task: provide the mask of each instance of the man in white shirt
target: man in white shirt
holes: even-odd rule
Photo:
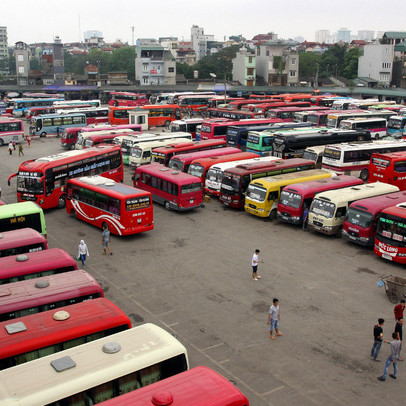
[[[252,267],[253,271],[252,276],[253,276],[253,280],[257,280],[261,278],[262,277],[257,275],[258,262],[260,262],[259,260],[259,256],[260,250],[258,249],[256,249],[254,255],[253,253],[252,262]]]
[[[279,300],[276,298],[273,299],[273,304],[270,308],[269,311],[267,324],[270,325],[270,337],[272,340],[276,340],[273,334],[273,330],[275,330],[276,334],[276,336],[282,336],[282,334],[279,330],[280,313],[279,308]]]

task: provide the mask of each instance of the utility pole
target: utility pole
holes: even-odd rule
[[[134,47],[134,28],[136,27],[132,26],[131,25],[132,35],[132,44]]]

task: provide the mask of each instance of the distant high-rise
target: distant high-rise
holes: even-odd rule
[[[7,27],[2,27],[4,26],[0,27],[0,58],[6,58],[9,56],[8,51],[7,31]]]
[[[375,35],[375,31],[367,30],[359,30],[358,33],[358,40],[363,40],[369,42],[370,42],[374,39]]]
[[[326,43],[328,42],[328,38],[330,35],[330,30],[317,30],[315,34],[315,41],[319,43]]]
[[[64,72],[65,74],[64,67],[64,60],[63,45],[60,38],[57,35],[54,39],[53,48],[53,63],[54,85],[64,85],[65,83]]]
[[[337,31],[337,42],[341,42],[340,41],[347,43],[350,43],[351,41],[351,31],[346,28],[339,28],[341,29]]]
[[[92,38],[103,38],[103,35],[101,31],[95,30],[89,30],[84,32],[84,39],[87,40],[88,40]]]
[[[214,41],[214,35],[205,35],[203,27],[198,27],[197,25],[193,25],[191,29],[191,48],[194,49],[196,56],[196,61],[206,56],[207,50],[207,41]]]

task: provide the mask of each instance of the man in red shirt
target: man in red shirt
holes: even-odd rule
[[[395,319],[398,320],[401,318],[403,318],[403,315],[405,307],[405,300],[402,299],[399,304],[394,307],[394,311]]]

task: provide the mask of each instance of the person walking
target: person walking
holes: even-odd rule
[[[397,363],[400,358],[401,342],[397,337],[397,333],[393,332],[395,333],[392,333],[392,341],[383,340],[384,343],[386,343],[390,344],[391,348],[391,353],[387,359],[385,364],[384,371],[383,375],[376,378],[380,381],[385,381],[387,376],[388,370],[389,367],[391,363],[393,363],[394,373],[389,375],[391,378],[396,379],[397,375]]]
[[[377,359],[382,344],[383,336],[383,329],[382,327],[384,323],[384,319],[383,318],[379,318],[378,320],[378,324],[374,326],[373,333],[374,339],[374,343],[371,350],[371,356],[374,361],[379,362],[381,361]]]
[[[30,135],[27,135],[26,139],[28,147],[29,147],[30,149],[31,139]]]
[[[103,255],[107,255],[107,248],[111,256],[112,254],[113,256],[110,246],[110,232],[106,224],[103,225],[102,238],[102,245],[104,250]]]
[[[14,140],[13,139],[12,144],[13,150],[16,150],[16,144]]]
[[[252,260],[252,274],[253,280],[257,280],[261,278],[262,277],[257,275],[258,266],[258,262],[264,262],[259,260],[259,256],[260,250],[258,249],[256,249],[253,255]]]
[[[395,327],[394,333],[396,333],[397,337],[397,339],[401,342],[402,342],[403,336],[403,321],[404,321],[403,317],[402,317],[398,319],[396,324]],[[399,358],[399,361],[403,361],[403,359],[401,358]]]
[[[78,247],[78,259],[80,259],[82,263],[83,268],[85,267],[85,263],[87,256],[89,256],[88,248],[84,240],[81,240]]]
[[[13,151],[13,145],[11,141],[10,141],[8,145],[9,154],[12,155]]]
[[[267,324],[270,325],[270,338],[275,341],[275,337],[273,334],[273,330],[275,330],[276,334],[276,336],[282,336],[282,334],[279,330],[280,313],[279,306],[279,301],[277,298],[273,298],[273,303],[269,310]]]
[[[402,299],[399,304],[394,307],[394,311],[395,319],[398,320],[401,318],[403,318],[403,315],[405,307],[405,301],[406,300]]]
[[[23,155],[24,157],[23,147],[21,143],[18,145],[18,148],[19,156]]]
[[[306,206],[304,206],[303,216],[303,220],[302,227],[303,231],[305,231],[307,230],[308,216],[308,207]]]

